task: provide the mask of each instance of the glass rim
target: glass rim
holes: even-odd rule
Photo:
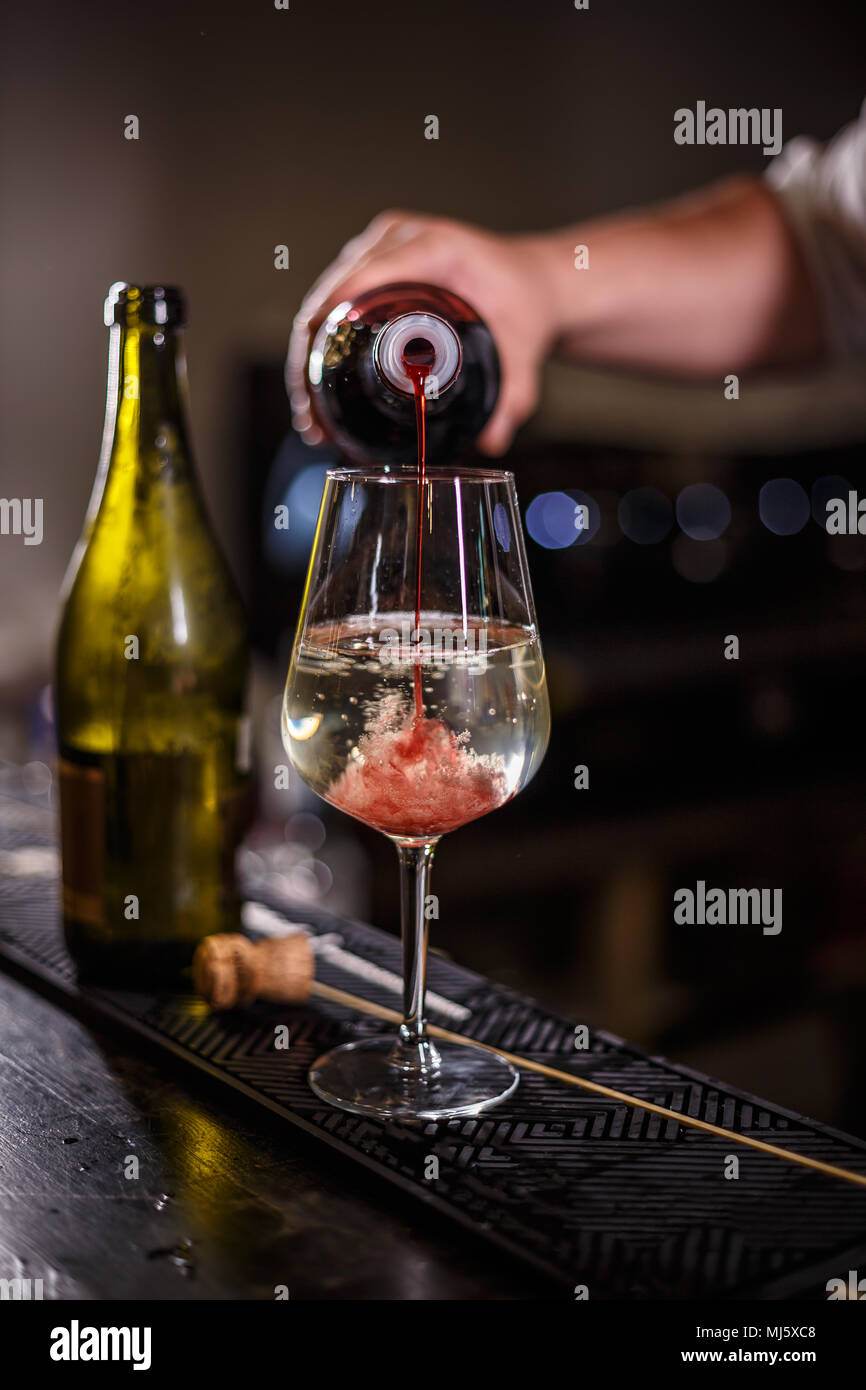
[[[326,469],[327,480],[392,484],[399,483],[417,483],[417,464],[402,464],[371,466],[338,466]],[[425,467],[425,482],[451,482],[457,480],[475,484],[490,483],[504,484],[513,483],[515,474],[509,470],[439,465]]]

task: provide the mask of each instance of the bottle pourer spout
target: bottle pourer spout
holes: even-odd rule
[[[376,369],[382,379],[392,390],[411,396],[415,393],[415,383],[406,366],[418,362],[422,345],[430,345],[423,352],[423,364],[425,368],[425,395],[434,398],[444,393],[453,383],[459,374],[462,358],[461,344],[456,332],[446,320],[436,315],[422,312],[409,312],[392,319],[381,328],[374,343],[373,358]]]

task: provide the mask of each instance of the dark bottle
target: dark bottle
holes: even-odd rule
[[[407,365],[421,353],[425,363],[427,463],[452,463],[474,443],[494,409],[499,389],[499,359],[490,330],[468,304],[450,291],[424,284],[387,285],[339,305],[320,326],[311,344],[306,366],[306,386],[313,415],[323,431],[351,458],[384,464],[415,462],[417,447],[415,385]]]
[[[234,882],[234,853],[247,813],[245,690],[247,647],[241,603],[208,521],[194,472],[186,418],[186,380],[182,343],[183,303],[176,289],[116,285],[105,307],[111,330],[108,394],[102,454],[84,530],[67,575],[56,662],[55,698],[59,751],[64,920],[67,944],[83,976],[117,984],[169,978],[189,963],[198,941],[208,933],[238,927],[239,911]]]

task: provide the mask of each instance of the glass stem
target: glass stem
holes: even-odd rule
[[[404,1018],[399,1031],[399,1064],[403,1070],[420,1072],[435,1071],[439,1065],[438,1052],[426,1034],[425,1005],[428,929],[426,906],[433,855],[438,840],[416,845],[399,844],[401,907],[401,933],[402,937]]]

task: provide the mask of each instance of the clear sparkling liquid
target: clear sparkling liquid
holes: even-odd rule
[[[400,838],[429,838],[460,826],[507,802],[526,784],[543,756],[549,733],[549,711],[541,651],[536,636],[528,629],[470,621],[465,630],[458,616],[426,613],[421,615],[421,643],[414,641],[415,614],[390,614],[374,619],[367,617],[308,629],[290,670],[283,710],[283,739],[295,767],[304,780],[326,800],[387,834]]]

